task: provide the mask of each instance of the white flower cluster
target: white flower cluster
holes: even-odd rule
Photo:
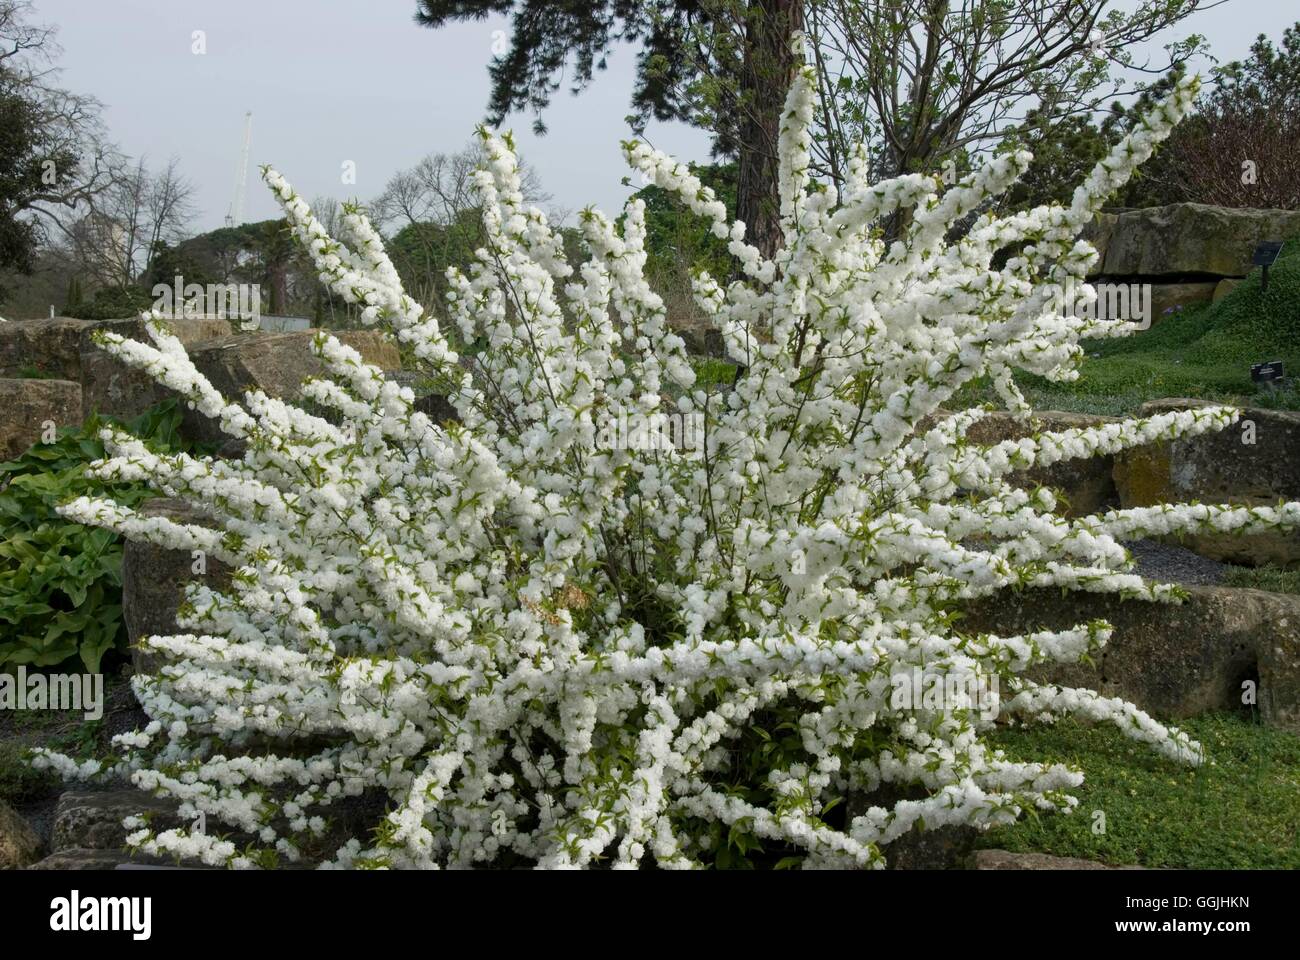
[[[1126,325],[1052,313],[1062,289],[1081,295],[1095,251],[1074,237],[1187,110],[1196,88],[1185,82],[1093,172],[1069,205],[979,220],[957,242],[947,230],[1015,181],[1029,155],[1001,155],[951,189],[919,174],[871,185],[861,153],[843,194],[809,178],[808,131],[816,87],[806,71],[792,86],[780,139],[783,249],[767,260],[687,168],[637,142],[625,146],[631,164],[709,221],[737,258],[743,280],[698,276],[695,292],[742,370],[733,389],[703,390],[647,279],[644,206],[634,200],[619,225],[593,209],[581,216],[587,258],[574,266],[542,213],[525,205],[511,140],[481,130],[487,162],[476,178],[488,239],[469,272],[451,271],[450,319],[476,351],[460,358],[437,320],[405,294],[379,236],[355,207],[332,239],[278,172],[263,173],[327,285],[418,357],[446,389],[460,419],[438,424],[413,408],[413,396],[325,333],[313,345],[330,374],[304,387],[320,416],[260,393],[227,399],[200,374],[158,317],[146,314],[153,346],[105,336],[106,349],[170,386],[246,446],[238,462],[155,454],[129,435],[106,433],[111,456],[94,469],[105,480],[139,480],[202,509],[203,526],[143,517],[115,503],[82,497],[63,514],[169,548],[204,551],[236,569],[229,591],[192,584],[178,634],[147,641],[166,665],[133,683],[153,723],[116,741],[121,756],[99,764],[46,754],[42,761],[73,777],[118,774],[252,840],[239,848],[216,829],[155,831],[132,819],[134,845],[243,867],[299,859],[321,842],[345,797],[383,801],[367,829],[331,842],[330,867],[706,866],[730,832],[800,857],[806,867],[883,865],[882,849],[912,829],[1009,823],[1030,807],[1069,811],[1081,773],[1064,766],[1012,762],[986,744],[995,717],[1075,713],[1107,723],[1179,760],[1199,761],[1200,746],[1120,700],[1032,683],[1022,673],[1043,661],[1075,661],[1107,641],[1105,622],[1014,637],[962,632],[952,618],[965,602],[1029,584],[1114,593],[1154,602],[1177,596],[1136,576],[1118,537],[1298,524],[1300,508],[1152,507],[1070,521],[1053,514],[1052,494],[1013,488],[1012,471],[1226,427],[1235,410],[1190,411],[980,447],[966,437],[984,410],[934,416],[965,382],[991,375],[1012,407],[1024,410],[1011,370],[1070,377],[1084,337],[1124,334]],[[701,418],[700,450],[614,448],[598,440],[610,423],[660,414]],[[922,670],[956,691],[995,691],[994,702],[893,707],[895,682]],[[876,225],[900,209],[915,208],[901,239],[886,245]],[[834,801],[850,794],[868,798],[856,811]]]

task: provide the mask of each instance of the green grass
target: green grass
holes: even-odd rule
[[[1251,588],[1280,593],[1300,594],[1300,570],[1286,569],[1275,566],[1267,566],[1255,568],[1232,566],[1225,572],[1224,582],[1227,586]]]
[[[1261,726],[1244,715],[1209,714],[1178,724],[1206,747],[1208,762],[1197,769],[1177,765],[1109,727],[1091,727],[1069,719],[1054,725],[1000,731],[993,739],[1014,760],[1046,760],[1075,764],[1085,772],[1085,784],[1075,792],[1081,803],[1073,815],[1030,815],[1016,826],[992,830],[979,839],[982,847],[1083,858],[1116,865],[1196,869],[1300,869],[1300,737]],[[1105,812],[1105,834],[1093,834],[1095,810]]]
[[[710,357],[692,356],[690,360],[696,375],[696,388],[707,389],[714,386],[729,385],[734,382],[736,371],[736,365],[727,361]]]
[[[1300,240],[1289,241],[1281,258],[1271,270],[1269,288],[1264,291],[1258,269],[1217,304],[1199,305],[1155,319],[1152,328],[1122,339],[1083,342],[1087,357],[1080,367],[1080,379],[1071,383],[1054,383],[1029,374],[1017,374],[1017,382],[1035,409],[1059,409],[1110,415],[1128,414],[1148,400],[1170,397],[1188,397],[1286,409],[1300,409],[1300,391],[1261,392],[1249,378],[1252,363],[1282,359],[1291,377],[1300,372]],[[953,404],[962,406],[997,400],[988,382],[976,382],[961,392]]]

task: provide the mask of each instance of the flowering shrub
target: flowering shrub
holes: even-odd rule
[[[1084,338],[1125,334],[1129,324],[1054,314],[1052,304],[1079,302],[1096,251],[1073,238],[1189,108],[1196,87],[1185,82],[1089,176],[1069,205],[980,220],[955,243],[945,233],[1026,170],[1028,153],[1002,154],[941,195],[937,179],[913,174],[870,185],[861,151],[842,195],[809,179],[812,74],[799,75],[791,91],[780,137],[783,250],[765,260],[686,167],[636,141],[624,145],[628,162],[705,219],[738,260],[744,279],[728,284],[702,273],[694,290],[742,371],[733,389],[701,390],[659,298],[645,282],[644,205],[633,201],[621,226],[591,208],[580,219],[589,259],[574,269],[542,213],[523,204],[511,138],[481,131],[487,162],[476,178],[489,240],[470,272],[450,274],[449,318],[482,353],[458,358],[438,321],[405,295],[379,236],[354,206],[332,239],[278,172],[263,174],[326,283],[426,364],[449,392],[460,422],[435,423],[413,409],[413,396],[324,333],[313,344],[330,375],[303,388],[327,419],[256,392],[235,403],[208,384],[158,317],[149,318],[153,346],[104,335],[106,348],[174,389],[247,447],[241,462],[160,455],[118,431],[96,473],[106,481],[139,480],[202,507],[210,524],[180,524],[86,496],[64,506],[65,515],[171,548],[206,552],[238,570],[229,593],[191,585],[179,635],[148,640],[170,663],[132,681],[152,723],[117,740],[122,754],[111,762],[44,754],[40,761],[70,776],[128,775],[139,788],[182,800],[182,812],[255,836],[242,848],[211,830],[152,831],[141,820],[128,840],[139,848],[247,867],[297,859],[322,835],[342,798],[380,792],[388,808],[334,851],[331,866],[424,867],[505,864],[692,867],[716,862],[722,845],[769,845],[809,866],[882,866],[884,847],[913,829],[1009,823],[1028,808],[1069,811],[1082,773],[1064,766],[1010,762],[984,741],[994,719],[1071,713],[1109,723],[1176,760],[1197,763],[1200,746],[1123,701],[1027,680],[1028,667],[1094,653],[1111,632],[1103,621],[1024,636],[969,635],[953,625],[963,603],[1010,587],[1057,587],[1171,602],[1178,592],[1137,578],[1118,538],[1206,529],[1247,531],[1300,522],[1300,508],[1151,507],[1069,521],[1053,514],[1053,494],[1012,488],[1012,471],[1226,427],[1237,412],[1215,407],[977,447],[965,435],[985,410],[932,416],[967,381],[990,375],[1010,408],[1029,415],[1010,375],[1015,368],[1069,380]],[[664,413],[703,418],[700,444],[627,449],[599,442],[611,423]],[[941,680],[944,702],[897,703],[896,680],[920,670]],[[872,226],[900,208],[915,209],[903,238],[886,246]],[[846,795],[906,797],[844,815]]]

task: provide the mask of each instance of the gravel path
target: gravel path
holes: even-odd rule
[[[1222,582],[1227,568],[1224,564],[1201,556],[1181,546],[1149,540],[1126,541],[1122,544],[1133,553],[1137,568],[1137,573],[1145,578],[1162,582],[1198,585],[1216,585]]]

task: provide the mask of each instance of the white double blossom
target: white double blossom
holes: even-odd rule
[[[1198,762],[1200,746],[1122,701],[1026,680],[1028,667],[1093,654],[1111,633],[1103,621],[1018,637],[968,633],[952,618],[967,602],[1020,586],[1061,587],[1169,602],[1178,592],[1137,578],[1119,537],[1298,525],[1300,503],[1269,509],[1170,505],[1063,520],[1050,494],[1011,486],[1013,471],[1224,428],[1238,413],[1213,407],[981,446],[966,437],[984,409],[932,417],[964,383],[990,375],[1012,409],[1025,410],[1010,371],[1073,377],[1082,338],[1126,334],[1131,325],[1053,313],[1058,304],[1086,301],[1094,249],[1074,237],[1188,110],[1196,87],[1186,82],[1098,165],[1068,205],[978,219],[959,241],[947,242],[949,228],[1008,187],[1031,160],[1024,152],[999,156],[950,189],[916,173],[870,185],[860,152],[842,196],[808,174],[814,79],[802,72],[790,92],[780,138],[782,250],[767,260],[686,167],[636,141],[624,147],[630,164],[704,218],[736,257],[743,280],[698,276],[695,294],[742,371],[733,389],[701,390],[660,298],[645,280],[645,207],[634,199],[620,225],[593,209],[580,218],[587,259],[572,265],[542,212],[525,205],[511,139],[482,130],[486,164],[476,177],[489,241],[468,273],[450,272],[449,319],[477,352],[458,357],[439,322],[405,293],[379,235],[354,207],[333,239],[277,171],[263,173],[326,284],[420,360],[447,392],[460,420],[437,424],[413,408],[413,396],[324,332],[313,345],[329,374],[304,389],[323,417],[257,392],[227,399],[200,374],[158,316],[146,314],[152,345],[103,336],[110,353],[158,378],[247,446],[237,462],[155,454],[126,434],[106,432],[110,456],[94,468],[103,480],[140,481],[202,510],[202,525],[145,517],[105,499],[79,498],[63,515],[167,548],[203,551],[236,569],[228,591],[192,583],[178,634],[146,641],[166,665],[132,681],[152,723],[116,740],[121,756],[104,764],[45,753],[40,761],[74,777],[123,775],[209,825],[158,832],[133,818],[132,844],[238,867],[293,861],[315,848],[344,798],[380,799],[374,823],[328,850],[332,867],[704,865],[732,829],[817,866],[882,866],[884,846],[915,828],[1009,823],[1029,807],[1069,811],[1081,772],[1064,766],[1012,762],[986,744],[994,716],[1076,714],[1109,723],[1177,760]],[[615,449],[596,441],[610,422],[661,413],[702,416],[700,451]],[[946,703],[944,710],[891,707],[892,681],[922,668],[950,690],[1002,690],[1001,703]],[[883,243],[877,224],[904,207],[914,209],[901,240]]]

